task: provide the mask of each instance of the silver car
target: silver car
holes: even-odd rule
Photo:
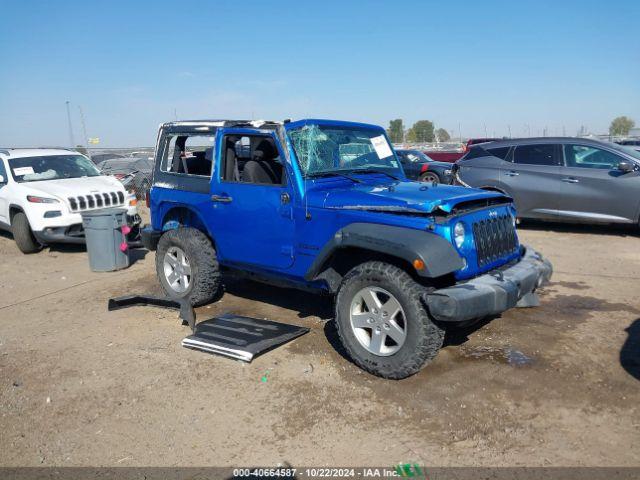
[[[611,143],[579,138],[550,138],[546,137],[499,141],[474,146],[454,167],[455,182],[462,185],[500,191],[512,197],[515,201],[519,218],[529,218],[594,223],[616,223],[639,224],[640,210],[640,152],[630,148]]]

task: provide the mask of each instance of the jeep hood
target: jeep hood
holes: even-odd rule
[[[73,197],[79,195],[86,195],[92,193],[102,193],[114,191],[123,191],[124,187],[118,180],[113,177],[105,176],[96,176],[94,177],[86,177],[37,181],[20,183],[21,186],[29,189],[35,195],[42,194],[45,196],[53,196],[66,201],[68,197]]]
[[[399,212],[432,213],[439,210],[445,213],[450,213],[456,205],[466,202],[494,198],[507,198],[500,193],[456,186],[442,185],[433,186],[429,184],[403,181],[385,185],[379,185],[363,183],[343,188],[333,188],[323,191],[324,195],[317,191],[310,195],[309,201],[320,207],[335,209],[350,209],[376,211]]]

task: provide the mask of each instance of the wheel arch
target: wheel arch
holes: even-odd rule
[[[187,205],[181,204],[177,205],[172,205],[168,207],[162,218],[161,228],[162,232],[182,227],[188,227],[197,229],[207,235],[215,247],[215,239],[198,211]]]
[[[341,229],[327,242],[305,274],[305,281],[325,280],[331,290],[335,291],[346,272],[358,264],[371,260],[385,261],[400,267],[416,278],[420,279],[434,279],[448,275],[464,266],[464,261],[448,241],[437,235],[419,230],[379,224],[355,223]],[[425,266],[420,270],[416,270],[413,265],[414,260],[422,260]]]
[[[28,220],[28,216],[24,208],[17,204],[13,203],[9,205],[9,223],[12,224],[14,216],[18,213],[20,212],[25,214],[26,215]]]

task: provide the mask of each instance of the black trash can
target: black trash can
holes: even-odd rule
[[[91,271],[101,272],[114,271],[127,268],[130,264],[129,250],[126,246],[126,235],[122,228],[127,226],[127,210],[122,208],[108,208],[82,212],[82,219]]]

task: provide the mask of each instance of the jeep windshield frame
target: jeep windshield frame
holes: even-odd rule
[[[378,173],[396,179],[404,176],[400,163],[383,129],[372,125],[360,124],[350,124],[339,122],[329,122],[325,123],[305,121],[304,123],[287,128],[287,134],[303,178],[316,178],[321,176]]]

